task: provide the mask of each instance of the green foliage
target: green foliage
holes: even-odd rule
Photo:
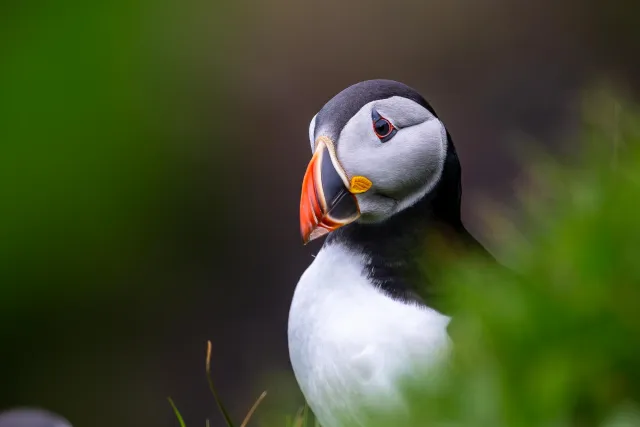
[[[452,376],[455,386],[448,397],[453,406],[446,416],[467,425],[519,426],[562,425],[599,425],[624,405],[640,401],[640,316],[636,307],[640,299],[640,266],[637,260],[640,238],[640,143],[640,115],[628,110],[606,126],[592,118],[580,140],[588,142],[583,159],[571,166],[546,162],[535,173],[548,193],[539,196],[552,201],[526,204],[529,220],[526,244],[515,238],[504,248],[508,261],[522,280],[465,260],[450,268],[448,281],[458,312],[452,333],[456,348],[454,361],[456,372]],[[616,104],[602,100],[596,104],[597,118],[612,117]]]

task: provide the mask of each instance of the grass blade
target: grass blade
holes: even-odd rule
[[[294,427],[302,427],[304,426],[303,422],[304,422],[303,416],[304,408],[300,408],[297,412],[295,417],[294,420]]]
[[[252,406],[248,412],[240,427],[246,427],[253,414],[259,405],[266,396],[268,392],[264,391],[258,398]]]
[[[304,427],[308,427],[309,426],[308,417],[308,406],[306,402],[305,403],[303,409],[303,425]]]
[[[174,413],[178,420],[180,425],[180,427],[186,427],[186,425],[179,411],[171,398],[168,398],[168,400],[174,412]]]
[[[233,423],[228,413],[224,407],[218,395],[213,382],[211,375],[210,363],[211,355],[211,347],[212,349],[211,341],[207,341],[206,369],[206,375],[210,390],[223,417],[228,427],[233,427]]]

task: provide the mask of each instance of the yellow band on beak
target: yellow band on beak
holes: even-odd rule
[[[363,176],[353,176],[350,182],[350,186],[349,191],[353,194],[358,194],[363,193],[369,190],[372,186],[372,182],[367,178]]]

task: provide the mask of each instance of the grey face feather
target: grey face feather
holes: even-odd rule
[[[445,127],[430,111],[410,99],[396,96],[390,98],[371,102],[365,105],[346,123],[337,141],[337,156],[349,178],[358,175],[367,177],[373,184],[372,189],[356,196],[359,202],[362,222],[376,222],[381,221],[414,204],[431,190],[440,179],[447,151],[447,139]],[[371,114],[373,107],[382,116],[389,120],[399,131],[389,142],[382,143],[374,132]]]

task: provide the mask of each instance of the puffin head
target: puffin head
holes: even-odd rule
[[[305,244],[352,222],[373,224],[382,223],[434,193],[441,183],[445,166],[451,164],[456,181],[449,185],[454,192],[459,191],[459,163],[446,129],[426,100],[413,89],[401,83],[388,80],[368,80],[349,87],[327,102],[311,121],[309,129],[309,138],[313,155],[303,180],[300,208],[301,233]]]

